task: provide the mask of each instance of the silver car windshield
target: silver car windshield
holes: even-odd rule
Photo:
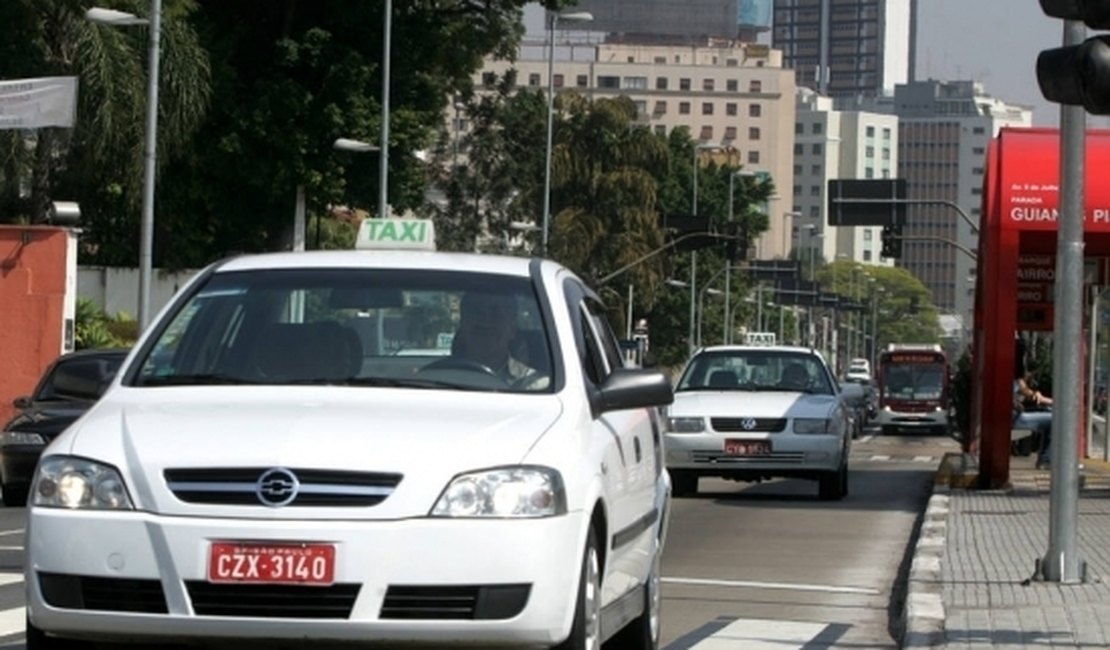
[[[780,391],[816,394],[835,394],[836,391],[820,358],[813,355],[779,350],[724,350],[701,353],[691,360],[679,382],[676,391],[710,390],[729,391]]]
[[[130,383],[136,386],[206,385],[342,385],[517,392],[546,392],[553,386],[551,345],[535,292],[528,278],[452,271],[341,269],[282,269],[217,273],[169,318]]]

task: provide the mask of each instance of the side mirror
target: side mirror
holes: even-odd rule
[[[667,376],[662,371],[645,369],[621,368],[613,371],[600,388],[600,394],[595,406],[595,415],[606,412],[639,408],[667,406],[673,402],[673,389]]]
[[[30,407],[32,403],[30,396],[21,396],[14,399],[12,403],[13,406],[18,409],[25,409]]]

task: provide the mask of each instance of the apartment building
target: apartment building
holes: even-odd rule
[[[610,34],[613,40],[627,41],[632,40],[669,41],[674,42],[689,38],[719,38],[755,41],[758,34],[770,29],[773,0],[579,0],[572,10],[591,12],[592,18],[589,29]]]
[[[772,46],[784,52],[784,65],[795,70],[797,84],[830,96],[844,96],[892,94],[896,85],[911,81],[916,30],[915,21],[917,0],[775,0]]]
[[[893,259],[881,258],[881,227],[837,227],[828,225],[827,202],[828,181],[835,179],[891,179],[898,175],[898,118],[893,115],[857,110],[835,111],[832,99],[818,95],[812,90],[800,88],[797,93],[797,114],[794,132],[794,172],[793,201],[795,245],[807,252],[798,256],[807,259],[811,249],[818,249],[821,259],[831,262],[841,258],[863,264],[893,265]]]
[[[749,171],[769,173],[779,194],[767,203],[771,229],[754,244],[761,258],[785,257],[790,249],[790,232],[785,214],[792,209],[787,192],[793,185],[793,137],[795,118],[795,88],[793,71],[783,68],[781,53],[761,44],[707,40],[700,45],[677,46],[612,43],[590,46],[575,46],[575,54],[557,53],[552,81],[557,92],[569,89],[591,98],[627,96],[638,106],[640,121],[661,136],[682,125],[701,143],[720,145],[715,157]],[[547,89],[547,60],[523,58],[514,62],[489,60],[474,81],[479,89],[510,68],[515,68],[520,87]],[[584,49],[590,49],[588,59],[583,58]]]

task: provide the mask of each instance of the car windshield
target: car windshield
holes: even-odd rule
[[[528,278],[478,273],[381,269],[267,269],[213,274],[161,329],[131,382],[135,386],[214,385],[337,385],[518,392],[551,391],[552,354],[537,297]]]
[[[777,350],[755,350],[744,349],[705,352],[696,356],[688,365],[675,391],[713,390],[746,391],[778,391],[801,392],[816,394],[834,394],[835,390],[821,359],[811,354]]]

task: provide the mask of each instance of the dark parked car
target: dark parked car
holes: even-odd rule
[[[863,428],[867,424],[869,399],[866,387],[860,383],[854,382],[840,382],[840,393],[842,401],[848,406],[852,419],[852,438],[858,438],[863,432]]]
[[[0,436],[0,485],[4,506],[21,506],[25,504],[30,483],[40,455],[43,449],[93,404],[110,382],[128,353],[127,349],[90,349],[62,355],[47,368],[32,395],[16,398],[12,404],[21,411],[5,425]]]

